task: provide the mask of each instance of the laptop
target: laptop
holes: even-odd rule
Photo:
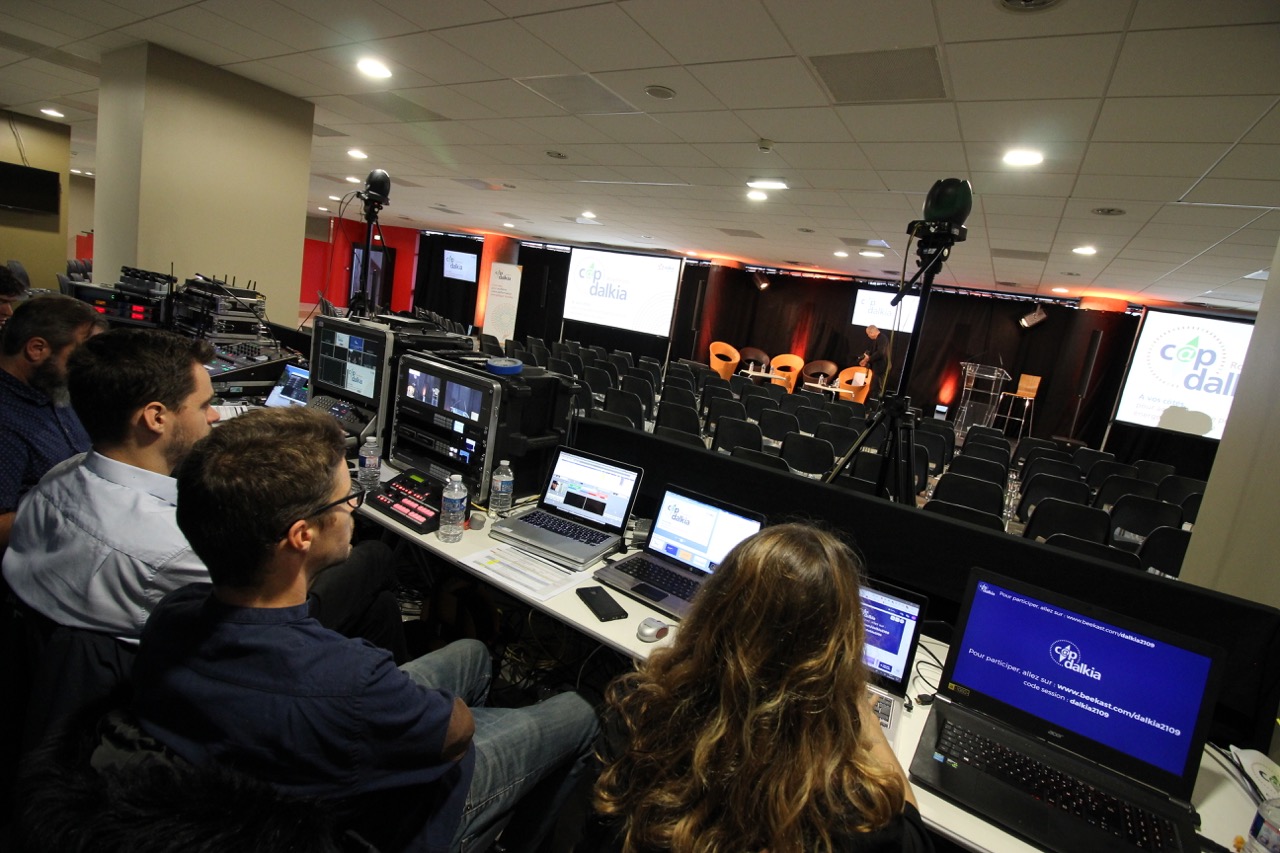
[[[490,536],[576,571],[581,571],[619,548],[626,525],[637,497],[642,476],[642,468],[560,446],[555,452],[549,474],[536,508],[529,512],[500,520],[490,527]]]
[[[642,551],[595,571],[594,578],[604,584],[637,598],[655,609],[678,619],[685,616],[696,593],[732,548],[761,529],[764,523],[763,515],[679,487],[667,486]]]
[[[892,744],[898,728],[913,671],[915,655],[921,639],[921,627],[927,602],[926,598],[896,586],[876,580],[864,579],[860,587],[861,604],[866,636],[863,651],[863,658],[871,673],[870,690],[879,697],[876,710],[887,737]]]
[[[921,785],[1050,851],[1128,851],[1135,849],[1197,851],[1196,816],[1190,801],[1221,676],[1222,652],[1215,647],[996,573],[975,568],[970,576],[937,695],[910,768],[911,778]]]
[[[287,364],[284,371],[266,399],[264,405],[270,407],[306,406],[308,402],[309,392],[309,370],[291,364]]]

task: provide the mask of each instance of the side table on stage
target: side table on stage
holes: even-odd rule
[[[955,430],[957,438],[963,438],[970,427],[975,425],[990,426],[993,422],[1000,393],[1003,383],[1011,378],[1010,374],[1001,367],[997,366],[962,362],[963,387],[959,409],[955,421]]]

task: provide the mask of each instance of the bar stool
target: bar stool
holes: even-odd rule
[[[1019,424],[1016,439],[1021,439],[1024,429],[1029,434],[1032,430],[1035,398],[1042,377],[1021,373],[1016,391],[1002,392],[993,421],[997,418],[1004,418],[1003,431],[1007,434],[1009,422],[1016,419]],[[1013,413],[1014,406],[1020,403],[1021,408],[1017,417]]]

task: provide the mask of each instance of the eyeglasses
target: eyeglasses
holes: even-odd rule
[[[344,497],[326,504],[298,520],[315,517],[343,504],[349,505],[353,510],[359,508],[363,503],[367,495],[368,489],[357,487],[351,493]],[[288,535],[288,531],[295,522],[290,522],[278,538],[283,539]]]

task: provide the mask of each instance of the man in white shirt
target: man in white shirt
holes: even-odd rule
[[[68,385],[72,403],[92,442],[92,450],[56,465],[26,496],[15,519],[10,547],[3,560],[3,574],[15,595],[28,607],[57,624],[111,635],[134,646],[152,609],[166,593],[193,582],[208,582],[208,572],[176,525],[176,470],[197,441],[208,435],[217,419],[210,376],[204,366],[214,355],[208,343],[154,330],[118,329],[101,335],[76,351],[68,366]],[[364,637],[392,651],[399,660],[408,656],[394,593],[395,577],[389,549],[377,542],[357,548],[350,560],[317,577],[313,613],[324,625],[347,635]]]

